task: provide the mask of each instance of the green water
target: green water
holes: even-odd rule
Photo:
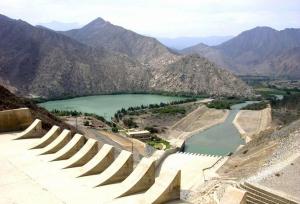
[[[44,103],[40,103],[39,105],[45,108],[50,111],[54,109],[61,110],[75,110],[83,112],[92,113],[102,116],[109,120],[116,112],[122,108],[126,108],[134,106],[146,105],[153,104],[157,104],[163,102],[163,103],[180,100],[186,99],[182,97],[175,97],[158,95],[150,94],[121,94],[119,95],[102,95],[92,96],[80,97],[64,100],[49,101]]]
[[[231,106],[231,109],[228,116],[224,122],[220,124],[214,126],[202,132],[197,133],[187,140],[185,144],[185,152],[186,152],[215,155],[226,155],[230,152],[234,152],[239,145],[244,144],[244,140],[242,140],[238,131],[232,123],[236,115],[242,107],[255,102],[253,101],[247,101],[247,102]]]

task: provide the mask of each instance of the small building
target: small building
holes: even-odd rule
[[[141,131],[131,131],[127,132],[127,135],[130,137],[142,140],[147,139],[151,138],[150,137],[150,132],[147,130],[143,130]]]

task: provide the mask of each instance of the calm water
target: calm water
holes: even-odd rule
[[[127,108],[131,106],[138,106],[142,105],[155,104],[163,102],[168,102],[185,99],[182,97],[175,97],[158,95],[150,94],[122,94],[118,95],[100,95],[94,96],[80,97],[64,100],[51,101],[38,104],[43,107],[44,107],[48,110],[58,109],[59,110],[75,110],[83,112],[92,113],[103,116],[109,120],[114,115],[116,111],[122,108]]]
[[[232,106],[228,116],[224,123],[216,125],[202,132],[197,133],[187,140],[185,144],[185,152],[216,155],[226,155],[230,152],[234,152],[239,145],[244,144],[244,140],[242,140],[238,131],[232,123],[236,115],[241,108],[251,103],[256,103],[253,101],[249,101],[244,103],[235,105]]]

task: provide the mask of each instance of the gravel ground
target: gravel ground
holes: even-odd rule
[[[260,184],[273,189],[278,190],[292,196],[300,200],[300,136],[300,119],[287,126],[278,131],[276,131],[271,135],[269,139],[278,140],[278,147],[273,154],[271,158],[260,170],[257,174],[251,177],[247,180],[251,182],[256,182]]]
[[[300,159],[299,157],[293,161],[289,162],[287,162],[287,166],[283,169],[275,173],[270,175],[269,177],[263,179],[259,182],[260,184],[270,188],[284,192],[294,197],[299,197],[300,193],[300,181],[299,177],[300,171]],[[300,197],[299,200],[300,202]]]

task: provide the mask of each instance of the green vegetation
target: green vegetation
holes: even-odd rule
[[[225,99],[219,99],[215,100],[208,104],[207,105],[208,108],[223,109],[230,109],[231,106],[235,104],[243,103],[244,101],[239,99],[233,98],[229,98]]]
[[[155,109],[164,107],[172,105],[183,104],[183,103],[194,102],[198,100],[195,98],[187,98],[187,99],[176,101],[175,101],[168,103],[153,104],[137,106],[136,107],[132,107],[126,108],[128,109],[122,108],[122,109],[117,111],[114,115],[114,117],[116,120],[117,121],[122,120],[122,118],[126,115],[137,115],[141,114],[142,111],[146,109]]]
[[[267,107],[269,103],[270,102],[265,101],[261,101],[261,102],[250,104],[242,108],[242,110],[261,110],[267,108]]]
[[[82,112],[81,112],[74,110],[69,111],[65,110],[59,110],[55,109],[50,112],[57,116],[78,116],[82,115]]]
[[[285,95],[283,99],[281,100],[271,100],[272,114],[272,118],[282,125],[288,124],[300,118],[300,93],[295,93],[293,94]]]
[[[275,95],[286,95],[286,91],[285,90],[275,89],[277,88],[262,87],[258,87],[260,88],[255,88],[255,91],[263,97],[265,98],[269,98]]]
[[[89,121],[84,121],[83,124],[85,126],[89,126]]]
[[[112,129],[112,132],[117,133],[118,132],[118,128],[116,127],[112,127],[111,131]]]
[[[169,142],[158,137],[154,135],[152,135],[150,140],[146,142],[149,145],[157,149],[163,149],[164,145],[166,148],[167,149],[169,149],[171,146]]]
[[[300,89],[296,88],[290,88],[292,89],[284,88],[278,88],[274,86],[268,85],[270,86],[260,86],[255,88],[254,90],[264,98],[267,99],[271,99],[275,96],[273,95],[280,95],[285,96],[287,95],[300,93]]]
[[[129,128],[137,128],[138,126],[137,125],[133,120],[133,118],[126,118],[122,120],[124,125]]]
[[[171,105],[164,107],[160,108],[156,108],[152,110],[152,113],[165,114],[185,114],[186,112],[185,108],[177,106],[172,106]]]

